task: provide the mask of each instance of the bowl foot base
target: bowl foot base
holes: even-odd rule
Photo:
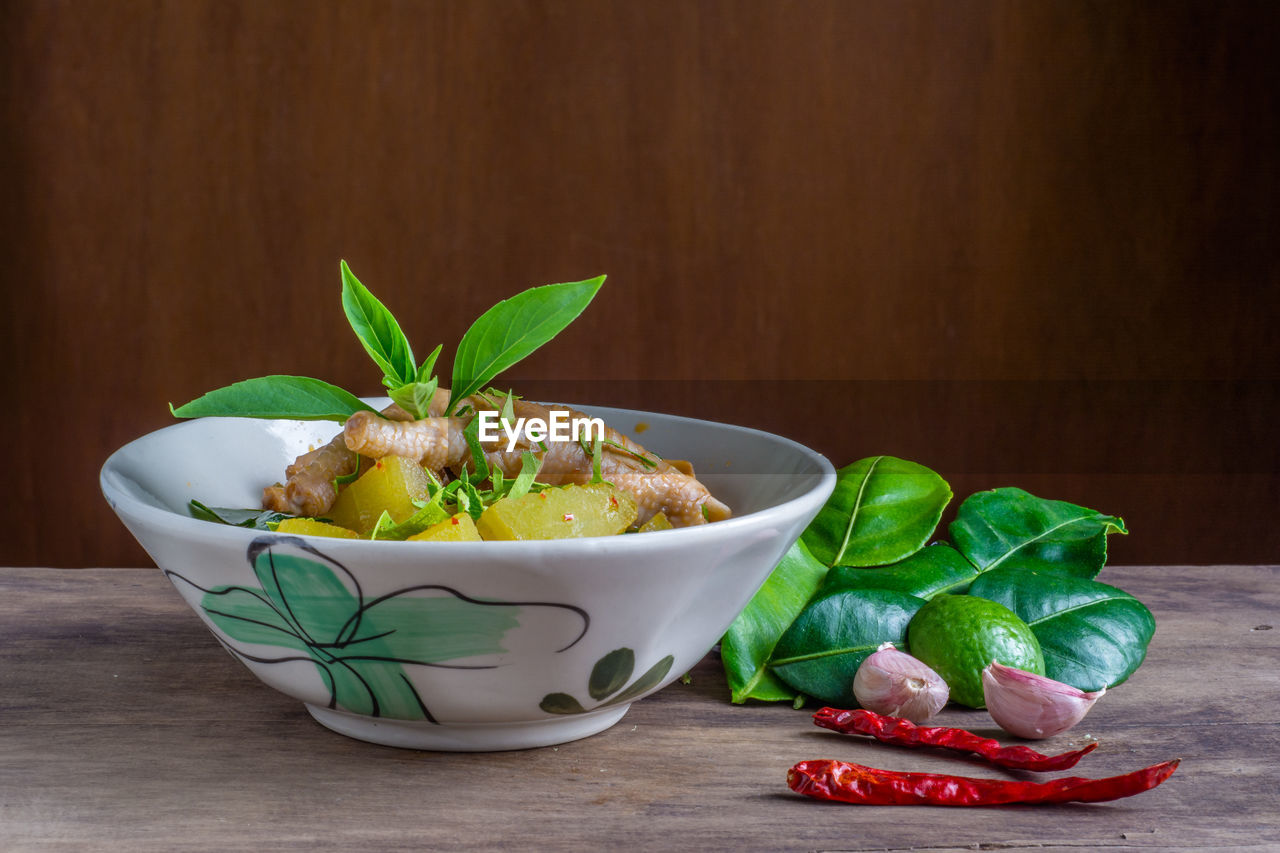
[[[425,750],[468,752],[511,750],[547,746],[564,743],[597,734],[617,723],[628,710],[629,705],[616,706],[596,711],[536,721],[509,723],[454,723],[438,724],[426,722],[375,718],[307,704],[306,709],[316,721],[333,731],[356,739],[388,746]]]

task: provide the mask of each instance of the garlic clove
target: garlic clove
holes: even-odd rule
[[[935,716],[948,701],[949,688],[939,674],[919,660],[895,648],[892,643],[884,643],[860,664],[853,682],[853,693],[861,707],[879,714],[904,718],[916,724]]]
[[[1048,738],[1068,730],[1080,721],[1105,691],[1086,692],[1064,683],[1020,669],[993,662],[982,671],[982,681],[987,709],[993,719],[1002,729],[1018,736],[1030,739]]]

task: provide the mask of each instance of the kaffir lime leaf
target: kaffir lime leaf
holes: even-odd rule
[[[946,594],[937,596],[919,610],[908,624],[907,643],[911,654],[938,672],[950,688],[950,698],[958,703],[975,708],[986,707],[980,671],[993,661],[1043,675],[1044,663],[1040,645],[1028,625],[1013,612],[999,603],[971,596]]]

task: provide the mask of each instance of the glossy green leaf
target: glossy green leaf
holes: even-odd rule
[[[609,652],[596,662],[591,672],[588,684],[589,695],[598,701],[602,701],[623,688],[633,673],[635,662],[634,650],[624,647]]]
[[[949,486],[939,475],[922,465],[890,456],[878,456],[864,459],[840,469],[833,494],[801,537],[815,558],[828,566],[878,566],[902,560],[923,547],[932,535],[952,494]]]
[[[853,703],[852,682],[859,666],[881,643],[890,642],[902,647],[910,619],[926,602],[922,599],[889,590],[859,589],[835,591],[815,598],[782,636],[774,650],[770,666],[772,671],[796,691],[837,707],[848,707]]]
[[[761,588],[734,621],[721,640],[721,655],[733,702],[740,704],[749,699],[768,701],[792,701],[797,693],[770,672],[766,665],[779,639],[804,608],[827,574],[827,567],[817,561],[802,542],[797,542],[787,552]]]
[[[340,264],[342,283],[342,305],[348,321],[366,351],[395,387],[416,382],[417,372],[414,357],[407,339],[394,316],[353,274],[344,260]]]
[[[451,410],[469,396],[484,388],[497,376],[552,339],[585,309],[605,280],[604,275],[586,281],[548,285],[532,288],[496,304],[477,319],[463,336],[455,356],[451,388]]]
[[[882,589],[903,593],[927,600],[941,593],[963,594],[978,573],[975,567],[953,548],[944,544],[935,544],[923,548],[904,560],[887,566],[871,568],[835,567],[828,573],[822,587],[822,593],[843,589]]]
[[[375,411],[347,391],[317,379],[286,375],[271,375],[242,381],[211,391],[192,401],[171,410],[176,418],[194,418],[215,416],[307,420],[330,420],[342,422],[357,411]]]
[[[949,528],[953,544],[981,571],[988,571],[1005,565],[1090,579],[1097,575],[1105,563],[1107,553],[1106,536],[1112,532],[1128,533],[1120,518],[1065,502],[1039,498],[1021,489],[1011,487],[976,493],[964,501]]]
[[[1041,646],[1047,676],[1087,691],[1118,685],[1130,676],[1143,661],[1155,628],[1154,616],[1140,601],[1122,590],[1093,580],[1010,566],[984,573],[971,584],[969,594],[995,601],[1011,609],[1030,626]]]

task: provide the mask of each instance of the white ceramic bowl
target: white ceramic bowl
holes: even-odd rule
[[[186,507],[192,498],[211,506],[257,507],[263,485],[275,480],[298,454],[329,440],[338,428],[333,423],[211,418],[177,424],[142,437],[112,454],[101,471],[101,487],[112,508],[221,643],[265,683],[303,702],[318,722],[348,736],[388,745],[437,750],[498,750],[562,743],[602,731],[619,720],[632,702],[678,678],[708,652],[833,490],[836,473],[824,457],[790,440],[746,428],[659,414],[596,407],[585,409],[625,433],[647,423],[640,442],[661,455],[693,461],[700,479],[734,510],[734,518],[709,525],[646,534],[538,542],[413,543],[287,536],[192,519]]]

